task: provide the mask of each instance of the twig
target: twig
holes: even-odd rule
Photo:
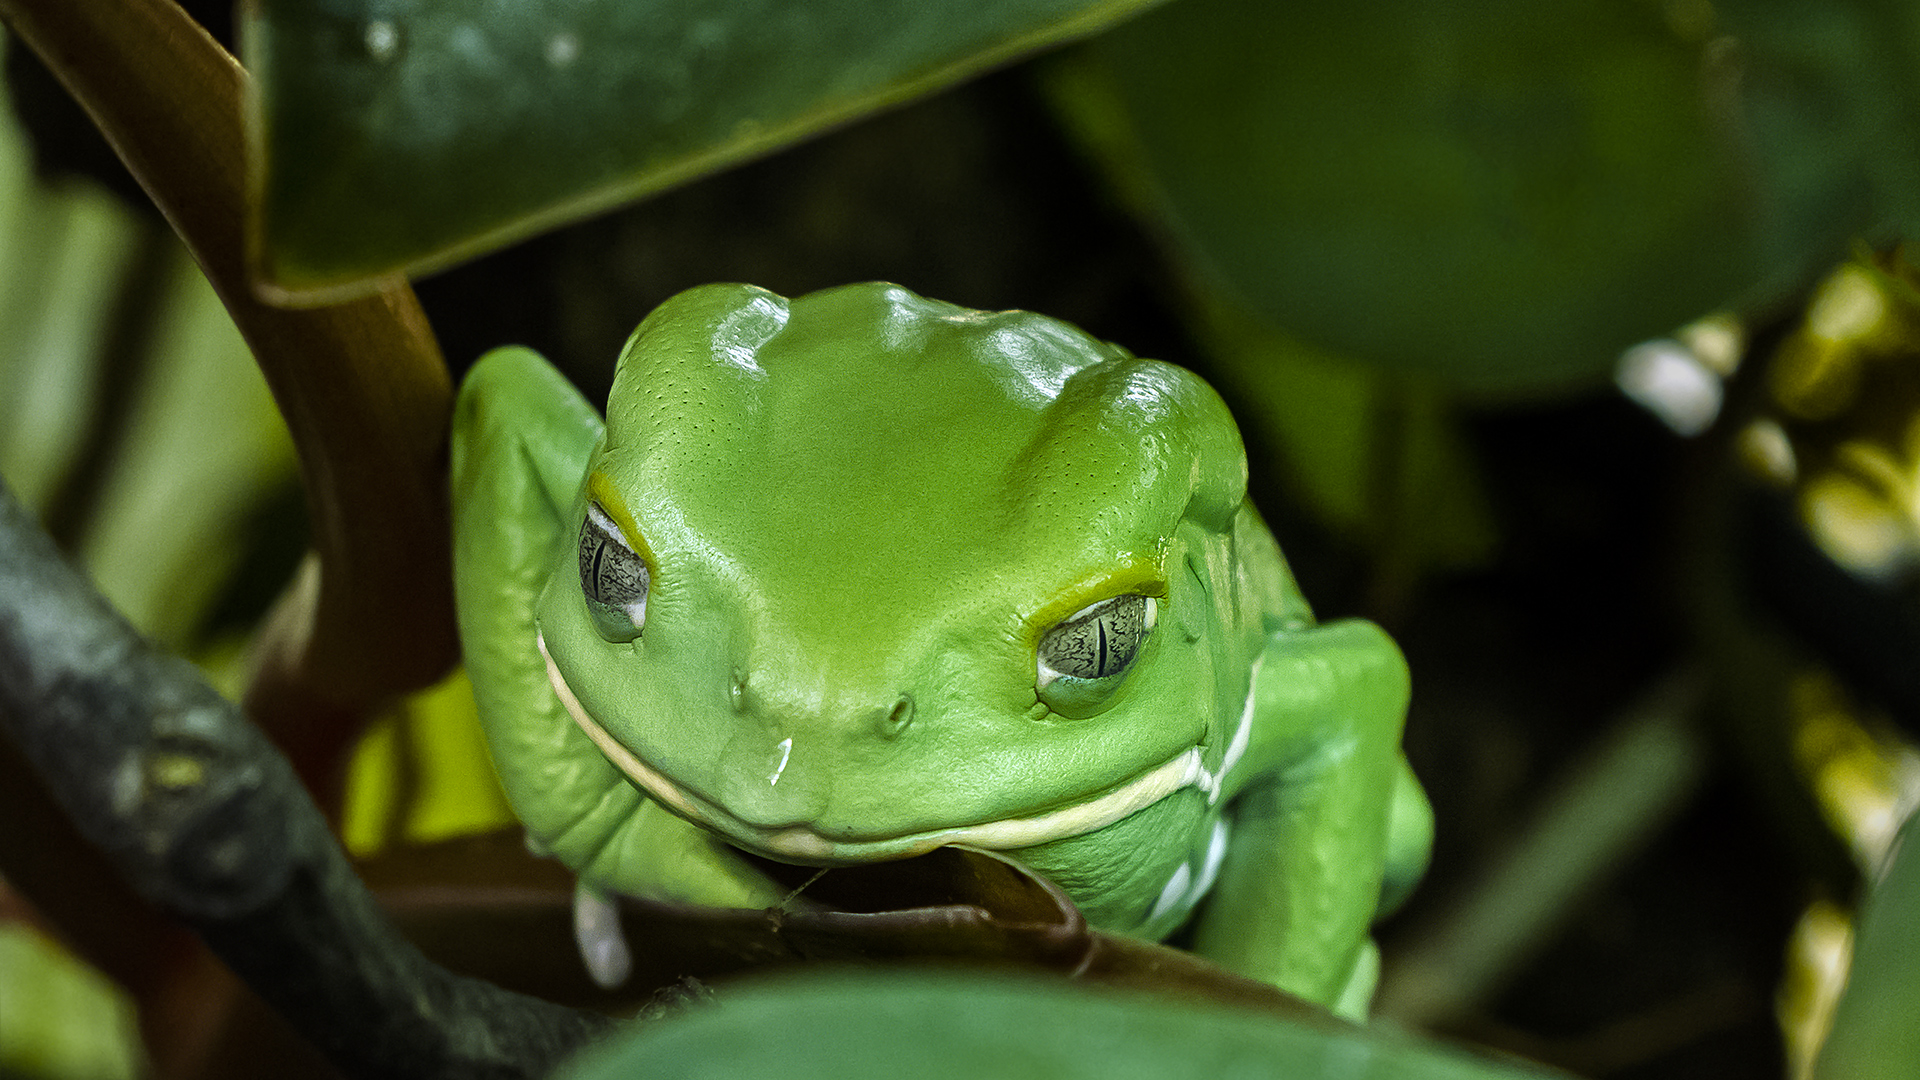
[[[529,1077],[543,1075],[559,1058],[605,1028],[609,1021],[452,974],[428,961],[392,926],[350,867],[285,758],[188,664],[145,643],[63,559],[9,492],[0,485],[0,723],[35,765],[76,825],[146,898],[194,926],[225,961],[349,1074],[372,1077]]]

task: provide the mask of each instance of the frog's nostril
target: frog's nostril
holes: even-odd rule
[[[914,702],[910,695],[902,694],[881,720],[878,731],[881,737],[889,740],[897,737],[912,721],[914,714]]]

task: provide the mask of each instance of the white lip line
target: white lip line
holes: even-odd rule
[[[1260,684],[1260,675],[1265,653],[1255,655],[1250,667],[1248,690],[1243,709],[1234,735],[1217,772],[1207,776],[1202,785],[1208,792],[1210,805],[1218,801],[1222,794],[1222,785],[1225,777],[1236,765],[1249,747],[1256,703],[1256,690]]]
[[[1191,747],[1114,790],[1089,801],[1034,816],[937,829],[877,840],[836,841],[804,826],[769,828],[742,821],[729,811],[687,791],[644,762],[597,723],[578,700],[555,663],[540,632],[535,635],[552,687],[573,720],[616,767],[671,811],[766,853],[793,858],[837,862],[855,862],[922,854],[944,845],[959,843],[992,850],[1012,850],[1089,833],[1108,826],[1187,787],[1197,787],[1217,800],[1221,777],[1204,768],[1200,746]]]

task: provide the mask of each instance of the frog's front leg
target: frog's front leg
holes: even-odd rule
[[[1218,885],[1199,924],[1196,949],[1220,963],[1351,1015],[1363,1014],[1372,991],[1374,956],[1367,932],[1381,900],[1384,867],[1393,862],[1399,872],[1423,864],[1430,831],[1421,824],[1426,806],[1399,750],[1409,686],[1405,663],[1389,637],[1371,622],[1345,621],[1272,634],[1259,659],[1251,692],[1252,738],[1241,768],[1251,770],[1232,804],[1232,845]]]
[[[475,364],[462,386],[453,421],[452,464],[456,591],[464,655],[495,769],[535,848],[562,861],[582,877],[582,949],[600,979],[618,976],[618,926],[593,898],[614,892],[719,906],[758,907],[781,894],[716,839],[641,796],[572,719],[550,680],[534,609],[546,588],[578,591],[578,502],[590,456],[605,430],[600,416],[559,371],[528,349],[496,349]]]
[[[552,365],[526,349],[501,349],[482,357],[464,380],[453,419],[452,464],[456,591],[464,656],[496,771],[534,843],[576,867],[588,864],[619,821],[632,813],[638,798],[569,717],[549,684],[534,619],[534,608],[560,554],[570,548],[569,519],[591,453],[604,428],[597,413]]]

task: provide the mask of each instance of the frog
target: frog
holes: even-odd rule
[[[912,857],[949,844],[1004,853],[1063,888],[1093,927],[1155,941],[1173,934],[1216,963],[1347,1015],[1363,1014],[1379,965],[1370,927],[1422,875],[1431,845],[1431,809],[1401,747],[1410,683],[1405,659],[1385,630],[1361,618],[1318,622],[1249,493],[1247,454],[1229,407],[1200,377],[1031,311],[974,311],[875,281],[786,297],[749,284],[703,284],[667,299],[640,323],[618,358],[603,417],[554,365],[522,346],[492,350],[463,377],[452,422],[451,466],[456,602],[464,657],[490,756],[531,845],[572,869],[586,898],[623,895],[720,908],[776,908],[794,893],[768,866],[836,867]]]

